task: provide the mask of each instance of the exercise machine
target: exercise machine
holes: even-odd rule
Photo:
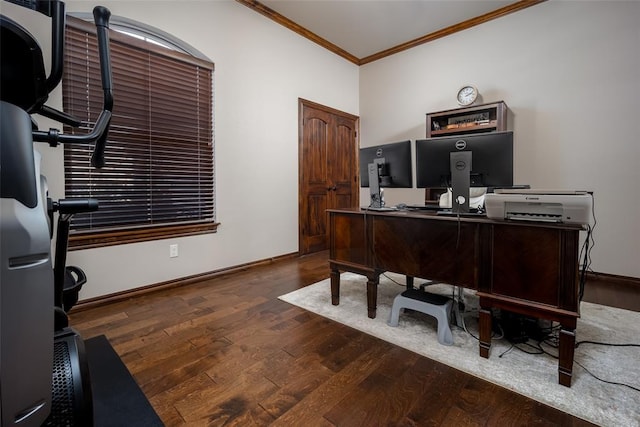
[[[93,426],[93,411],[90,381],[82,337],[68,325],[67,311],[77,302],[79,289],[86,280],[81,268],[65,266],[70,221],[72,214],[98,209],[98,202],[94,199],[63,199],[55,201],[49,198],[46,179],[40,171],[40,155],[34,148],[34,142],[42,142],[54,147],[62,143],[95,144],[91,162],[94,167],[104,166],[104,153],[113,104],[108,33],[110,11],[98,5],[93,12],[97,32],[102,84],[104,95],[103,110],[94,124],[84,123],[65,113],[45,105],[49,95],[58,85],[62,78],[64,52],[65,18],[64,2],[57,0],[2,0],[11,2],[51,18],[51,55],[50,74],[46,75],[42,50],[32,34],[7,16],[0,15],[0,216],[0,422],[2,427],[17,426]],[[40,131],[33,117],[35,113],[69,126],[92,128],[87,134],[65,134],[56,129]],[[56,235],[54,261],[52,253],[52,237]],[[57,226],[53,220],[57,213]]]

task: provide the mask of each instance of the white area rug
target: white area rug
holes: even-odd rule
[[[376,319],[368,319],[366,305],[366,277],[344,272],[341,277],[341,298],[338,307],[331,304],[329,279],[279,297],[284,301],[331,319],[504,387],[601,426],[640,426],[640,393],[624,386],[607,384],[596,379],[583,369],[578,363],[600,378],[640,388],[640,347],[616,347],[582,344],[575,350],[572,387],[568,388],[558,384],[558,360],[548,355],[531,355],[516,349],[507,352],[511,346],[506,340],[493,339],[489,360],[479,356],[478,341],[462,329],[452,325],[454,346],[444,346],[437,343],[435,318],[419,313],[401,313],[398,327],[389,327],[387,322],[394,297],[404,290],[404,276],[387,273],[380,278]],[[581,306],[581,317],[578,321],[576,342],[587,341],[614,343],[640,343],[640,313],[583,302]],[[465,315],[467,329],[477,337],[477,316],[472,312]],[[467,307],[477,307],[477,299],[472,291],[465,291],[464,297]],[[435,284],[437,292],[450,295],[452,287]],[[543,347],[551,353],[557,354],[557,350],[551,347]],[[428,291],[434,292],[433,285]]]

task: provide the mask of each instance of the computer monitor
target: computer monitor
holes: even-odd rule
[[[433,138],[416,141],[416,172],[418,188],[441,187],[450,187],[452,191],[452,211],[464,213],[469,211],[469,187],[508,187],[513,185],[513,132],[507,131]]]
[[[380,208],[384,207],[384,203],[381,188],[412,188],[413,184],[412,173],[411,148],[411,140],[391,143],[369,147],[361,148],[359,154],[360,176],[360,183],[361,187],[370,187],[371,202],[369,207],[374,208]]]

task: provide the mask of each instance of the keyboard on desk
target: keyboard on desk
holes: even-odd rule
[[[406,208],[410,210],[417,210],[434,211],[438,211],[442,209],[437,205],[407,205]]]
[[[437,210],[436,214],[440,216],[467,217],[486,217],[486,212],[482,210],[472,209],[468,212],[455,212],[450,209]]]
[[[384,212],[395,211],[399,209],[392,207],[362,207],[361,209],[367,211]]]

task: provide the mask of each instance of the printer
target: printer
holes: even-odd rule
[[[591,193],[584,191],[517,189],[496,189],[494,193],[485,194],[485,207],[487,218],[498,219],[551,222],[558,223],[581,224],[587,225],[591,222],[593,201]]]

